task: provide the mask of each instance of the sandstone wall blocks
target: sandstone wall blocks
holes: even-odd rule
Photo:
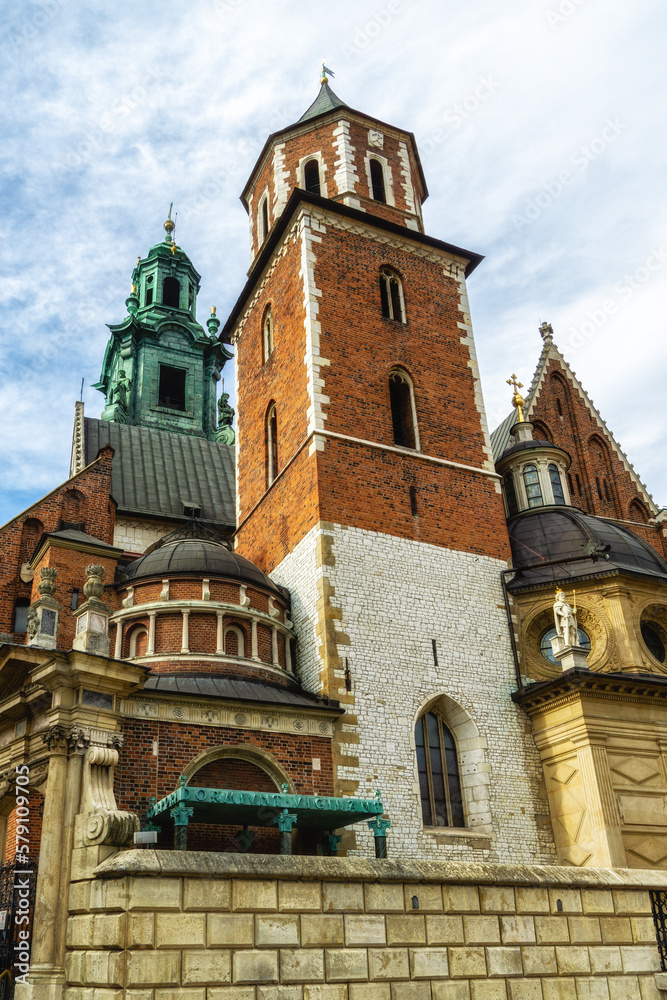
[[[348,996],[348,988],[346,984],[330,984],[326,985],[316,984],[318,985],[311,984],[303,986],[303,1000],[347,1000]]]
[[[489,947],[486,952],[487,968],[487,975],[491,978],[495,978],[503,976],[521,976],[523,972],[521,949],[518,947],[501,946],[499,947]]]
[[[652,917],[631,917],[630,921],[632,932],[633,941],[637,944],[654,944],[656,939],[655,925]]]
[[[281,911],[293,911],[303,912],[307,911],[318,912],[322,909],[322,886],[320,882],[291,882],[281,881],[278,885],[279,907]]]
[[[232,890],[232,906],[234,911],[274,911],[278,909],[277,898],[277,886],[275,881],[266,880],[234,879]]]
[[[140,912],[128,914],[128,934],[127,941],[129,949],[140,948],[155,948],[155,914],[147,912]]]
[[[254,946],[254,915],[250,913],[226,914],[214,913],[208,915],[207,926],[207,946],[222,946],[240,948]]]
[[[480,895],[480,900],[481,912],[486,914],[493,913],[502,913],[506,914],[515,912],[515,899],[514,890],[512,886],[507,887],[499,886],[495,887],[481,886],[479,891]]]
[[[516,908],[517,913],[541,914],[546,913],[550,913],[549,894],[547,888],[533,888],[517,886],[514,891],[515,892]]]
[[[500,927],[503,944],[527,944],[536,943],[535,919],[531,916],[521,915],[512,916],[500,915]]]
[[[607,890],[593,889],[582,889],[581,892],[582,905],[584,914],[614,914],[614,909],[613,896],[611,891]]]
[[[170,951],[143,950],[145,951],[128,951],[127,956],[126,987],[154,986],[161,987],[172,986],[176,987],[180,985],[181,969],[181,952],[176,950]]]
[[[581,893],[579,889],[559,888],[549,888],[550,912],[554,914],[561,912],[565,914],[577,914],[582,912],[582,906]]]
[[[432,984],[432,994],[433,1000],[470,1000],[470,987],[468,982],[436,982]]]
[[[182,964],[182,981],[184,986],[201,985],[219,985],[231,983],[231,950],[194,950],[183,953]]]
[[[426,922],[427,940],[429,945],[448,944],[463,944],[465,940],[463,928],[463,917],[458,915],[450,915],[436,916],[426,915]]]
[[[364,901],[363,888],[362,884],[348,883],[324,882],[322,886],[322,904],[324,912],[340,911],[345,913],[364,912]]]
[[[505,980],[497,980],[495,981],[471,981],[471,1000],[506,1000],[507,996],[507,990]]]
[[[155,1000],[206,1000],[206,992],[205,988],[167,988],[165,989],[155,989]]]
[[[585,977],[576,977],[577,997],[583,1000],[609,1000],[609,994],[608,983],[606,979],[602,979]]]
[[[116,910],[124,911],[128,909],[129,878],[110,880],[95,880],[85,883],[89,888],[90,911],[105,911],[106,912]]]
[[[67,922],[66,944],[68,948],[91,948],[93,936],[93,922],[95,918],[91,915],[70,916]]]
[[[185,948],[202,948],[206,946],[206,914],[182,913],[178,914],[164,913],[157,913],[156,918],[156,944],[158,948],[178,947]]]
[[[252,984],[273,983],[279,981],[278,962],[278,951],[240,950],[233,952],[233,984]]]
[[[538,944],[566,944],[570,942],[568,922],[566,916],[535,916],[534,921],[536,940]]]
[[[364,915],[345,915],[344,919],[345,929],[345,941],[348,946],[381,945],[386,944],[386,928],[384,916]]]
[[[431,988],[431,984],[427,982],[391,982],[391,1000],[432,1000]]]
[[[613,973],[620,973],[623,971],[619,946],[601,946],[599,947],[589,947],[589,954],[591,973],[595,975]]]
[[[441,948],[409,948],[410,975],[414,979],[432,979],[447,978],[449,974],[447,947]]]
[[[486,968],[485,949],[481,947],[450,947],[449,952],[449,962],[450,978],[465,978],[486,976]]]
[[[393,911],[404,912],[405,908],[405,899],[402,885],[389,883],[368,883],[364,885],[365,906],[366,912],[389,912]]]
[[[181,880],[177,878],[149,878],[131,877],[129,881],[129,910],[176,911],[181,911]]]
[[[500,926],[498,916],[492,915],[486,915],[482,916],[474,915],[469,916],[467,915],[463,917],[463,926],[466,944],[489,944],[500,943]]]
[[[600,919],[600,925],[602,941],[606,944],[620,944],[633,943],[632,925],[629,917],[608,917],[602,916]]]
[[[306,914],[301,916],[301,943],[304,947],[317,946],[331,946],[344,944],[344,929],[343,916],[336,914],[319,915],[313,914]]]
[[[625,977],[611,977],[607,979],[608,984],[610,1000],[643,1000],[639,981],[637,977]],[[657,990],[654,1000],[658,1000]],[[646,997],[651,996],[647,992]]]
[[[615,889],[612,892],[614,903],[615,913],[623,915],[652,916],[652,911],[649,894],[647,890],[630,890],[626,889],[622,890]]]
[[[152,989],[139,989],[137,990],[126,990],[125,995],[125,1000],[153,1000],[154,995]]]
[[[257,986],[257,1000],[302,1000],[303,994],[303,987],[299,985],[286,986],[288,985],[276,984],[278,985]]]
[[[443,885],[443,904],[444,912],[465,913],[479,913],[480,909],[479,894],[477,886],[471,885]]]
[[[225,986],[223,987],[207,987],[207,1000],[255,1000],[255,986]]]
[[[183,906],[184,910],[201,910],[212,911],[216,910],[227,911],[231,910],[231,880],[225,879],[210,879],[184,878],[184,899]]]
[[[643,973],[656,972],[660,971],[660,965],[659,956],[656,946],[633,945],[620,945],[623,973]]]
[[[299,917],[295,915],[273,915],[269,916],[257,915],[255,919],[255,943],[256,947],[269,946],[280,946],[299,945],[300,941],[299,928]]]
[[[374,982],[376,983],[351,983],[349,987],[349,1000],[391,1000],[391,992],[389,983]]]
[[[324,980],[324,953],[322,949],[289,949],[281,948],[280,953],[280,977],[282,982],[303,982]]]
[[[599,919],[596,917],[568,917],[568,922],[570,935],[570,939],[573,944],[584,943],[589,943],[593,944],[601,942],[601,935]]]
[[[91,881],[73,882],[70,884],[68,906],[70,913],[85,912],[90,910],[90,903]]]
[[[82,954],[82,967],[83,981],[86,985],[106,987],[113,986],[123,986],[125,978],[126,956],[125,952],[99,951],[87,951]]]
[[[507,985],[508,987],[510,1000],[542,1000],[543,996],[540,982],[536,980],[510,980]]]
[[[557,967],[555,949],[553,946],[521,946],[524,975],[531,976],[557,975],[558,970]]]
[[[443,913],[443,906],[442,889],[440,885],[422,884],[408,884],[404,886],[404,895],[405,911],[414,912],[413,900],[416,896],[419,911],[423,913]]]
[[[92,947],[103,949],[121,949],[125,948],[127,919],[126,914],[116,913],[112,914],[98,914],[93,917],[93,926]]]
[[[366,949],[326,949],[325,956],[326,978],[328,983],[343,982],[364,981],[369,978],[368,961],[368,954]]]
[[[408,948],[372,948],[368,950],[369,972],[370,980],[383,980],[410,979]]]
[[[392,945],[417,945],[426,943],[425,916],[417,914],[413,915],[403,915],[399,916],[387,915],[386,923],[387,944]]]
[[[569,977],[560,979],[543,979],[542,986],[544,1000],[577,1000],[576,985],[574,978]]]
[[[588,948],[584,946],[570,946],[568,947],[556,946],[556,956],[559,973],[561,975],[590,973],[590,962]]]

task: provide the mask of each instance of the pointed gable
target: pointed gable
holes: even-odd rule
[[[540,329],[543,339],[543,346],[536,370],[525,400],[524,412],[535,426],[535,436],[548,439],[571,454],[572,464],[568,476],[571,500],[574,505],[592,515],[645,524],[658,513],[658,508],[573,371],[554,342],[551,325],[544,323]],[[513,440],[510,431],[516,419],[513,411],[491,434],[494,457],[496,461]],[[653,542],[661,552],[661,542],[656,538]]]

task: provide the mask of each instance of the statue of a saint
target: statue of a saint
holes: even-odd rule
[[[564,646],[579,646],[578,627],[576,613],[566,600],[566,596],[564,590],[557,590],[555,602],[553,606],[555,626],[558,637],[562,640]]]
[[[216,440],[221,443],[233,445],[235,440],[235,434],[232,425],[235,412],[234,408],[229,403],[229,394],[223,391],[218,402],[218,428],[216,432]]]
[[[128,378],[124,369],[120,369],[110,388],[110,403],[120,405],[123,409],[127,409],[128,396],[131,384],[131,380]]]

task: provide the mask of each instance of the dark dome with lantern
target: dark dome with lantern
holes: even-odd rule
[[[543,506],[524,511],[507,521],[514,567],[519,571],[508,586],[510,590],[589,577],[621,573],[663,580],[667,585],[667,564],[658,552],[631,530],[608,520],[595,517],[569,506]],[[570,559],[587,555],[582,561],[541,567],[540,563]]]

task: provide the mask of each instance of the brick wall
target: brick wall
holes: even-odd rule
[[[110,496],[110,484],[113,449],[106,446],[93,464],[49,494],[0,530],[0,632],[12,633],[14,604],[18,598],[30,599],[33,584],[20,581],[20,566],[34,554],[34,548],[42,533],[57,531],[59,519],[69,520],[66,514],[76,513],[77,521],[84,521],[85,532],[108,543],[113,543],[115,516],[115,505]],[[64,588],[62,581],[57,581],[56,598],[68,607],[71,600],[71,588]],[[15,633],[14,642],[25,642],[26,633]],[[76,490],[77,497],[68,496],[68,491]],[[83,587],[84,578],[76,585]],[[88,562],[98,560],[88,556]]]

